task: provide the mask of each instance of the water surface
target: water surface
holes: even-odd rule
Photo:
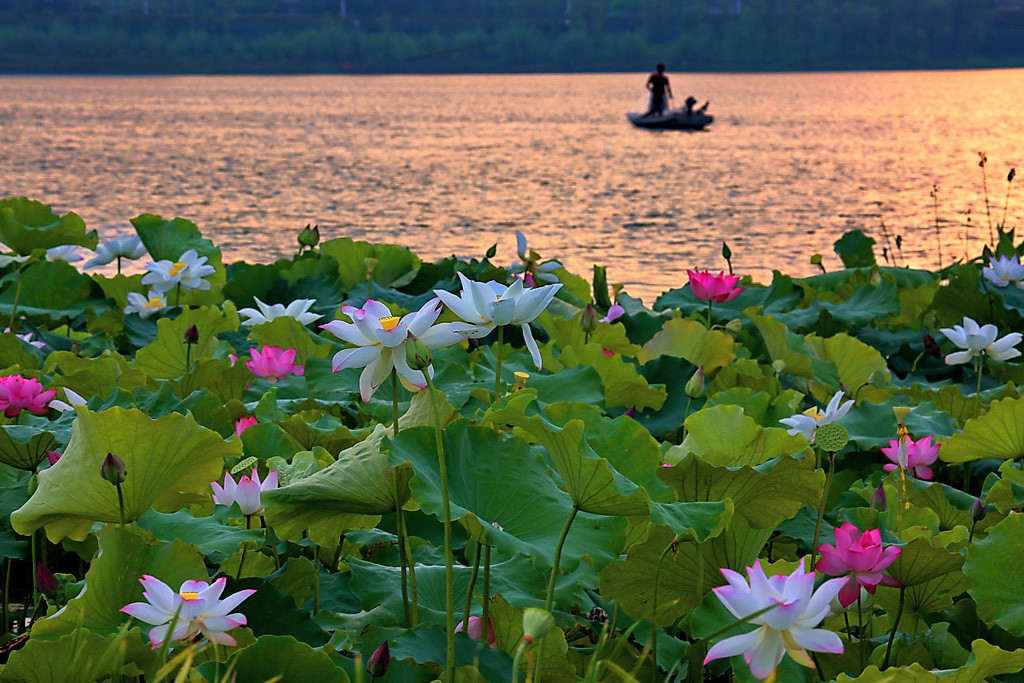
[[[479,255],[497,241],[500,263],[514,260],[514,230],[525,231],[532,247],[583,273],[595,262],[610,266],[610,277],[646,298],[684,282],[687,267],[721,267],[721,240],[731,243],[736,269],[767,280],[772,269],[810,275],[809,255],[821,251],[829,268],[838,266],[830,245],[844,230],[860,227],[884,243],[883,220],[890,242],[903,235],[903,263],[933,267],[938,261],[931,190],[937,184],[944,263],[964,252],[966,215],[971,214],[972,253],[989,232],[977,152],[986,151],[993,222],[1001,221],[1009,167],[1024,164],[1024,70],[945,72],[739,75],[670,74],[678,101],[690,93],[710,103],[716,121],[706,133],[654,132],[632,128],[624,118],[641,96],[644,74],[580,75],[224,77],[0,77],[0,196],[25,195],[78,213],[103,235],[125,226],[127,218],[145,212],[190,218],[224,249],[226,258],[266,262],[294,251],[294,232],[308,222],[320,223],[322,234],[401,243],[427,258]],[[1024,214],[1024,189],[1011,199],[1006,224],[1019,226]]]

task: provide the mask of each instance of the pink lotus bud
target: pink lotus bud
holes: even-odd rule
[[[55,465],[60,458],[63,454],[55,451],[47,450],[45,454],[51,466]]]
[[[101,464],[101,476],[106,480],[113,485],[118,485],[124,482],[126,478],[126,472],[125,463],[118,457],[109,452]]]
[[[367,670],[373,678],[383,676],[387,671],[390,664],[390,650],[387,640],[378,647],[370,657],[367,664]]]
[[[59,586],[58,580],[52,572],[40,561],[37,565],[37,585],[40,592],[48,598],[53,598],[57,593]]]
[[[482,641],[483,621],[482,617],[472,616],[469,619],[469,624],[467,634],[471,639],[478,641]],[[487,643],[493,649],[497,649],[496,638],[492,622],[488,619],[488,626]],[[464,622],[460,621],[456,627],[454,632],[460,632],[464,630]]]

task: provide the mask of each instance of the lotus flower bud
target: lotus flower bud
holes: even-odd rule
[[[192,325],[185,331],[184,336],[184,340],[186,344],[197,344],[199,340],[199,333],[196,325]]]
[[[580,317],[580,325],[584,333],[590,334],[597,328],[597,317],[596,312],[592,304],[588,304],[583,310]]]
[[[988,505],[982,504],[980,499],[976,499],[972,504],[970,510],[971,515],[974,522],[980,522],[987,516],[988,510]]]
[[[1007,176],[1007,182],[1013,182],[1014,179],[1016,175],[1016,169],[1012,167]]]
[[[37,565],[37,585],[40,592],[48,598],[52,598],[57,594],[59,586],[58,580],[52,572],[40,561]]]
[[[125,463],[118,457],[109,452],[104,459],[101,466],[101,476],[110,483],[115,486],[124,482],[126,478],[126,472]]]
[[[378,647],[370,657],[367,664],[367,670],[373,678],[383,676],[387,671],[390,664],[390,650],[387,640]]]
[[[465,626],[464,622],[460,620],[455,629],[456,633],[465,631],[470,638],[477,641],[483,641],[483,618],[476,616],[471,616],[469,619],[468,630]],[[492,622],[488,618],[487,639],[488,645],[493,649],[497,649],[496,638]]]
[[[411,368],[424,371],[430,366],[432,359],[432,355],[430,351],[423,343],[418,340],[410,340],[405,344],[406,350],[406,361]]]
[[[880,511],[885,511],[887,506],[887,498],[884,487],[883,485],[879,485],[872,496],[870,503],[870,508]]]
[[[687,396],[693,398],[698,398],[704,395],[705,387],[705,375],[703,365],[700,365],[685,385],[684,390]]]
[[[925,333],[923,339],[924,352],[927,353],[937,359],[942,357],[941,349],[935,338],[928,333]]]
[[[45,454],[51,466],[55,465],[60,458],[63,454],[55,451],[47,450]]]
[[[721,251],[723,257],[727,262],[731,261],[732,252],[730,248],[727,243],[723,241],[722,246],[722,253]]]
[[[301,247],[306,247],[311,248],[317,245],[320,238],[318,228],[318,226],[311,226],[308,223],[305,228],[299,232],[298,238],[298,242]]]
[[[495,257],[497,249],[497,244],[493,244],[490,248],[488,248],[485,254],[485,258],[489,259]]]
[[[554,618],[548,611],[538,608],[528,607],[524,609],[522,626],[524,634],[523,638],[525,642],[531,643],[544,637],[550,632],[554,625]]]

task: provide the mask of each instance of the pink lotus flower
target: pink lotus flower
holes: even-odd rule
[[[27,410],[32,413],[39,414],[45,414],[49,402],[56,394],[56,390],[43,391],[42,385],[36,379],[26,379],[17,375],[0,378],[0,407],[6,417],[14,417],[20,414],[22,410]]]
[[[815,568],[826,575],[839,576],[850,574],[852,580],[847,583],[838,594],[840,604],[844,607],[848,607],[856,601],[862,587],[873,595],[878,585],[894,587],[902,587],[901,583],[892,578],[881,574],[901,553],[903,549],[893,546],[884,547],[880,538],[880,531],[875,529],[862,534],[858,528],[849,522],[844,522],[842,526],[835,529],[836,545],[824,544],[819,547],[821,557],[816,564]]]
[[[246,361],[246,365],[253,374],[265,378],[271,382],[275,382],[290,374],[301,376],[304,374],[304,366],[295,364],[296,349],[284,350],[278,347],[264,346],[258,351],[251,349],[251,360]]]
[[[255,467],[250,475],[243,475],[237,484],[230,473],[226,473],[223,487],[216,482],[211,482],[214,502],[221,505],[229,506],[237,502],[243,515],[263,515],[264,509],[260,499],[262,491],[278,488],[278,474],[276,470],[269,473],[262,483]]]
[[[63,453],[50,450],[46,450],[45,453],[49,463],[52,466],[56,464],[58,460],[62,457]]]
[[[688,270],[689,282],[693,295],[698,299],[718,303],[724,303],[735,299],[745,288],[736,286],[740,279],[738,275],[725,275],[722,271],[716,276],[707,272],[693,271]]]
[[[911,476],[924,480],[930,480],[933,476],[933,470],[928,466],[936,461],[940,444],[931,445],[931,435],[916,441],[906,437],[905,443],[901,445],[897,440],[889,440],[889,447],[880,449],[882,453],[894,463],[883,465],[883,471],[890,472],[902,468]]]
[[[243,590],[221,599],[226,582],[224,577],[217,579],[212,585],[207,582],[188,580],[181,584],[179,592],[175,592],[166,584],[152,576],[144,575],[140,581],[145,589],[143,596],[147,601],[128,604],[120,610],[141,621],[155,626],[149,633],[152,648],[156,649],[165,641],[177,642],[191,639],[200,633],[214,643],[237,647],[237,642],[226,631],[247,624],[247,617],[242,613],[228,613],[257,591],[252,589]]]
[[[476,616],[470,616],[467,634],[471,639],[478,641],[483,641],[483,618]],[[488,620],[488,625],[487,642],[491,649],[497,649],[497,643],[492,621]],[[460,632],[465,630],[463,621],[460,621],[455,628],[455,632]]]
[[[613,304],[608,310],[607,314],[598,321],[603,322],[610,323],[625,314],[625,310],[620,304]]]
[[[248,415],[250,416],[243,417],[236,421],[236,435],[240,437],[242,433],[248,428],[259,423],[257,419],[254,415]]]

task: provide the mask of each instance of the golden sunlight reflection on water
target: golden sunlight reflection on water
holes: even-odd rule
[[[639,74],[581,75],[230,77],[0,77],[0,196],[25,195],[78,213],[104,236],[127,226],[127,218],[145,212],[189,218],[224,249],[226,258],[267,262],[295,251],[294,232],[308,222],[320,223],[322,234],[401,243],[428,259],[446,255],[479,256],[497,241],[499,263],[514,261],[515,229],[526,232],[532,247],[586,275],[594,262],[610,265],[610,277],[650,303],[658,292],[684,284],[686,267],[722,267],[721,240],[731,243],[736,270],[767,281],[772,269],[810,275],[809,255],[821,251],[829,268],[839,265],[830,247],[845,229],[861,228],[882,241],[883,218],[891,239],[901,233],[906,264],[932,266],[938,263],[930,191],[937,182],[944,257],[962,256],[965,214],[971,211],[975,248],[988,232],[976,150],[987,151],[993,221],[1001,220],[1008,169],[1024,161],[1024,70],[954,72],[739,75],[670,73],[677,96],[709,99],[716,121],[707,133],[653,132],[631,128],[623,114],[636,104],[645,77]],[[1011,201],[1006,224],[1016,227],[1024,216],[1023,188]]]

